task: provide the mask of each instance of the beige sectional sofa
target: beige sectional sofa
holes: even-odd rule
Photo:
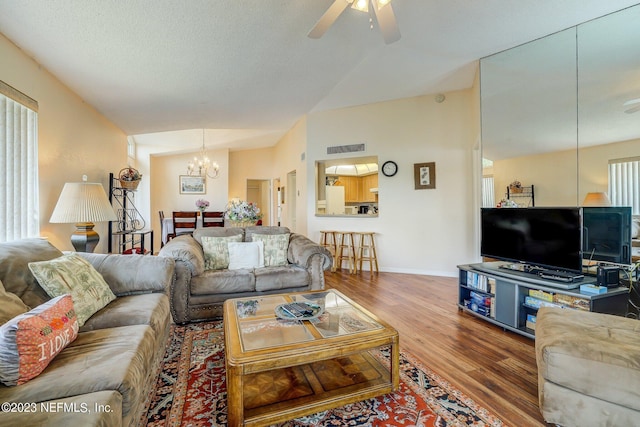
[[[168,257],[175,260],[175,279],[170,289],[171,311],[175,323],[183,323],[222,317],[222,307],[225,300],[231,298],[287,292],[292,292],[324,289],[324,271],[331,267],[332,257],[328,250],[300,234],[292,233],[287,227],[265,226],[253,226],[245,228],[225,227],[198,228],[192,235],[180,236],[169,241],[159,252],[159,257]],[[258,240],[257,235],[264,237],[270,235],[289,235],[288,243],[284,248],[286,255],[282,265],[272,265],[263,267],[232,269],[226,268],[206,269],[207,262],[203,245],[203,238],[214,237],[226,238],[234,236],[244,243]]]
[[[80,256],[87,260],[104,278],[116,298],[89,318],[79,330],[76,339],[66,346],[39,375],[23,384],[12,386],[0,385],[0,402],[5,403],[0,411],[0,426],[48,425],[58,426],[137,426],[159,370],[171,324],[168,298],[166,292],[174,277],[174,261],[168,258],[134,255],[81,254]],[[30,308],[36,307],[50,299],[29,270],[28,263],[62,257],[62,253],[43,239],[26,239],[21,241],[0,244],[0,279],[6,291],[16,295]]]
[[[640,320],[613,315],[552,307],[542,307],[537,314],[535,343],[538,372],[539,409],[547,423],[568,427],[631,426],[640,425]]]

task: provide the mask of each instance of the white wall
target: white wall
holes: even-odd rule
[[[308,151],[308,130],[307,126],[308,118],[304,117],[296,123],[278,143],[275,148],[274,165],[274,178],[279,179],[281,186],[285,186],[285,202],[282,206],[281,219],[281,224],[300,234],[308,235],[308,215],[315,213],[314,202],[309,209],[309,200],[314,198],[313,184],[309,185],[308,174],[312,179],[314,172],[313,161],[310,160],[310,155]],[[287,175],[296,172],[296,188],[292,190],[288,184]],[[317,241],[317,236],[309,236]],[[295,217],[295,224],[290,220]],[[292,194],[295,198],[295,204],[293,199]]]
[[[158,212],[162,209],[167,217],[171,217],[173,211],[188,210],[196,210],[195,202],[199,199],[204,199],[210,202],[209,211],[223,211],[229,199],[229,153],[227,149],[219,149],[217,150],[208,150],[208,156],[220,166],[220,173],[217,179],[207,178],[206,189],[206,194],[198,195],[190,195],[180,194],[179,181],[179,175],[186,175],[188,162],[193,159],[194,154],[190,153],[171,155],[151,155],[150,160],[150,169],[148,173],[150,189],[150,215],[152,227],[154,231],[154,251],[160,251],[161,231]],[[141,172],[146,173],[146,169],[141,168]]]
[[[478,260],[474,224],[477,213],[477,196],[474,191],[478,169],[473,163],[479,132],[478,115],[474,108],[477,103],[477,90],[447,93],[444,103],[436,103],[433,96],[418,97],[312,114],[307,117],[307,170],[313,171],[316,160],[347,156],[327,156],[326,146],[366,142],[366,151],[355,155],[377,155],[380,164],[387,160],[394,160],[400,168],[394,177],[379,176],[379,216],[375,218],[336,218],[308,216],[307,233],[314,240],[319,240],[319,230],[327,229],[377,232],[376,239],[380,269],[384,271],[440,275],[456,275],[456,265]],[[414,163],[436,162],[436,190],[414,190]],[[314,196],[311,191],[306,198],[306,212],[314,212]],[[306,187],[313,190],[315,178],[313,172],[306,175]]]
[[[65,86],[39,64],[26,55],[5,37],[0,34],[0,79],[39,102],[39,136],[38,141],[40,200],[40,219],[41,235],[47,237],[53,245],[62,250],[74,250],[69,239],[76,227],[72,224],[49,224],[49,219],[65,182],[80,182],[84,173],[88,176],[88,181],[102,183],[106,192],[109,187],[108,177],[110,172],[116,173],[127,165],[126,136],[123,132]],[[107,223],[98,223],[95,228],[101,238],[95,252],[107,252]]]

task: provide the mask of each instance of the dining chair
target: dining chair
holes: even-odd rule
[[[173,227],[174,229],[171,238],[177,237],[177,236],[185,234],[191,234],[196,228],[197,221],[198,211],[173,211]],[[168,240],[170,239],[168,236]]]
[[[164,213],[161,209],[159,212],[160,225],[161,229],[161,236],[165,236],[165,229],[164,231],[165,223],[165,217]],[[175,237],[175,233],[167,233],[167,241],[172,238]],[[161,239],[161,247],[163,247],[164,243],[163,239]]]
[[[224,227],[224,212],[220,211],[203,211],[202,214],[203,215],[202,222],[202,227]]]

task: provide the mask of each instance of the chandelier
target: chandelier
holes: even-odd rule
[[[219,173],[219,165],[215,162],[213,162],[208,158],[205,147],[205,133],[203,128],[202,133],[202,146],[200,156],[196,156],[193,160],[188,163],[188,175],[193,175],[207,177],[214,179],[218,177]]]

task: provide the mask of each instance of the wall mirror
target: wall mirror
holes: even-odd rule
[[[579,164],[579,201],[583,200],[588,192],[606,192],[615,205],[633,205],[635,215],[640,214],[637,164],[633,165],[640,154],[640,107],[640,86],[640,5],[579,25],[577,31],[578,106]],[[609,174],[610,164],[613,169]],[[631,181],[626,181],[624,175]]]
[[[640,102],[634,103],[640,96],[640,30],[640,6],[635,6],[482,59],[480,63],[483,171],[483,206],[491,206],[508,196],[507,186],[517,180],[524,186],[534,186],[535,206],[580,206],[587,192],[610,192],[609,165],[639,155],[640,121],[640,107],[637,113],[631,112]],[[517,196],[512,200],[520,206],[532,206],[531,198]]]
[[[316,215],[320,216],[329,215],[351,215],[374,216],[378,213],[378,160],[377,156],[335,159],[316,161],[315,165],[316,171]]]

